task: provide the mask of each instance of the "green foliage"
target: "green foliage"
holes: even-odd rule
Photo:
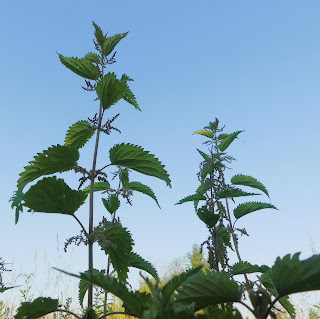
[[[242,131],[238,131],[224,136],[221,141],[218,147],[221,152],[224,152],[237,137]]]
[[[113,73],[108,73],[99,81],[96,88],[96,92],[98,96],[102,106],[104,110],[108,109],[113,105],[123,98],[124,95],[128,88],[126,82],[117,79],[115,74]]]
[[[117,195],[113,194],[111,194],[108,200],[104,198],[102,198],[102,201],[105,207],[108,211],[110,214],[114,214],[118,209],[120,205],[120,200],[119,200]]]
[[[95,30],[94,34],[97,42],[100,46],[101,47],[103,46],[106,40],[106,38],[103,33],[100,27],[94,22],[93,21],[93,25],[95,29]]]
[[[103,45],[102,46],[102,51],[104,55],[105,56],[107,57],[108,55],[112,53],[112,52],[116,46],[121,40],[127,36],[128,32],[120,34],[117,34],[106,39]]]
[[[206,200],[206,197],[201,194],[193,194],[195,195],[190,195],[182,199],[178,202],[177,201],[176,205],[184,204],[182,203],[193,201]]]
[[[78,149],[84,146],[87,142],[93,135],[95,131],[95,128],[87,121],[78,121],[70,127],[66,135],[65,142],[65,146],[70,146],[74,147]]]
[[[154,193],[151,188],[139,182],[128,182],[125,186],[125,187],[130,189],[134,191],[137,191],[146,195],[147,195],[153,199],[154,199],[160,209],[160,206],[156,197]]]
[[[315,255],[305,260],[300,261],[299,257],[300,253],[297,253],[292,256],[289,254],[282,258],[278,257],[273,267],[267,272],[277,292],[280,297],[295,293],[316,290],[320,290],[320,255]]]
[[[51,213],[58,213],[70,215],[73,215],[84,202],[87,196],[86,192],[73,190],[65,183],[63,179],[58,179],[54,176],[40,180],[27,191],[24,196],[24,206],[25,206],[36,212]]]
[[[230,274],[234,275],[245,274],[253,273],[258,272],[263,272],[267,271],[269,267],[265,266],[261,266],[261,267],[257,265],[253,265],[248,262],[238,262],[232,266],[230,270]]]
[[[200,219],[207,225],[210,227],[214,227],[215,226],[219,219],[219,215],[218,214],[214,214],[213,212],[208,210],[206,206],[201,206],[203,207],[199,208],[197,214]]]
[[[167,183],[167,185],[171,186],[171,182],[168,174],[164,167],[158,159],[153,155],[146,151],[141,147],[136,145],[130,144],[123,144],[118,144],[111,148],[109,152],[110,156],[110,160],[112,165],[117,165],[131,169],[146,175],[153,176],[163,180]]]
[[[135,96],[128,86],[124,94],[123,99],[130,104],[132,104],[137,110],[141,111],[141,110]],[[123,74],[121,78],[121,81],[123,81],[127,83],[129,81],[134,81],[125,74]]]
[[[192,134],[198,134],[209,138],[213,138],[213,134],[214,135],[212,131],[206,130],[200,130],[196,131]]]
[[[242,295],[243,287],[238,285],[235,281],[231,279],[228,273],[222,272],[208,272],[205,273],[201,272],[194,277],[190,279],[178,289],[178,294],[176,298],[176,302],[187,304],[195,303],[196,311],[212,305],[217,305],[222,303],[235,302],[240,302]]]
[[[15,191],[13,195],[10,199],[9,202],[11,201],[12,202],[11,207],[12,208],[16,207],[15,208],[15,224],[17,224],[19,219],[19,216],[20,212],[23,212],[23,206],[21,202],[22,202],[24,195],[25,194],[20,191]]]
[[[238,219],[248,214],[258,210],[270,208],[268,209],[278,209],[273,205],[268,203],[254,202],[248,202],[239,205],[235,208],[233,212],[236,219]]]
[[[130,232],[124,227],[117,225],[111,225],[111,227],[108,223],[105,227],[95,227],[95,236],[97,241],[101,248],[110,257],[110,261],[113,267],[116,271],[120,280],[125,281],[127,277],[128,269],[130,265],[130,253],[132,252],[133,242]]]
[[[218,199],[227,198],[241,197],[246,196],[260,195],[261,194],[251,193],[245,192],[240,189],[236,188],[237,189],[226,189],[218,193],[217,194],[216,196]]]
[[[263,192],[268,196],[269,196],[269,194],[267,190],[263,184],[253,177],[245,175],[239,174],[232,177],[231,182],[234,185],[241,185],[250,187],[261,190]]]
[[[110,188],[110,184],[105,182],[98,182],[94,183],[94,192],[101,191],[105,191]],[[83,193],[84,192],[88,194],[90,193],[90,185],[86,187],[83,189]]]
[[[129,257],[129,267],[133,267],[147,272],[156,279],[158,279],[158,275],[156,270],[151,263],[142,258],[141,256],[133,252],[130,252]]]
[[[57,310],[59,305],[58,300],[49,298],[40,297],[31,302],[22,302],[21,306],[18,308],[17,313],[15,316],[15,319],[34,319],[39,318],[56,310]]]
[[[25,186],[29,183],[38,178],[42,176],[70,170],[76,165],[79,158],[79,154],[78,150],[72,147],[58,145],[50,147],[46,150],[41,153],[39,153],[35,156],[33,161],[30,161],[28,166],[24,167],[25,170],[21,173],[17,183],[18,190],[22,191]]]
[[[89,60],[91,63],[95,63],[97,64],[101,63],[101,59],[100,59],[99,55],[98,55],[94,53],[90,52],[86,54],[84,58],[85,59]]]
[[[73,72],[78,75],[84,78],[92,80],[97,80],[100,76],[99,70],[97,66],[93,65],[90,60],[86,58],[80,59],[73,57],[65,57],[61,54],[59,54],[59,58],[62,64],[64,65]]]

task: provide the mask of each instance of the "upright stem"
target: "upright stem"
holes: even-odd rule
[[[100,102],[98,125],[95,145],[92,168],[91,173],[90,196],[89,203],[89,227],[88,250],[88,256],[89,270],[89,274],[93,274],[93,240],[92,236],[93,230],[93,213],[94,187],[96,167],[98,149],[99,143],[100,133],[100,129],[102,120],[103,112],[102,104]],[[88,288],[88,307],[91,307],[93,304],[93,287],[91,283],[89,283]]]

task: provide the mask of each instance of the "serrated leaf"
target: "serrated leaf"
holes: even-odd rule
[[[231,242],[231,235],[227,228],[222,224],[221,224],[216,227],[216,234],[217,240],[221,239],[224,247],[229,247],[232,251],[233,249]]]
[[[120,201],[117,195],[113,194],[107,199],[103,198],[102,197],[102,201],[105,207],[108,211],[110,214],[114,214],[118,209],[120,205]]]
[[[226,189],[218,193],[217,192],[216,198],[220,199],[225,198],[230,198],[239,197],[248,196],[259,195],[261,194],[251,193],[245,192],[240,189],[236,188],[234,189]]]
[[[35,319],[43,316],[52,312],[53,312],[58,309],[59,303],[57,299],[53,299],[49,298],[40,297],[31,302],[22,302],[20,307],[17,310],[17,314],[15,315],[15,319]]]
[[[103,55],[107,57],[114,49],[119,42],[124,38],[127,36],[128,32],[120,34],[115,34],[114,36],[108,37],[102,46],[102,49]]]
[[[221,140],[228,136],[228,134],[224,133],[223,133],[218,136],[218,140]]]
[[[206,200],[206,197],[201,194],[196,194],[198,193],[191,195],[187,196],[179,201],[179,202],[176,203],[176,205],[179,205],[187,202],[194,201]]]
[[[231,306],[224,306],[224,309],[213,307],[209,307],[207,310],[208,315],[209,315],[208,319],[210,318],[219,319],[242,319],[242,316],[238,309],[234,308]]]
[[[84,78],[92,80],[96,80],[100,78],[100,73],[98,67],[92,64],[88,59],[84,58],[80,59],[73,57],[65,57],[61,54],[59,54],[59,58],[62,64],[64,65],[73,72],[78,75]]]
[[[279,256],[276,260],[274,265],[267,273],[271,279],[273,284],[279,295],[281,297],[291,294],[301,292],[311,291],[316,290],[320,290],[320,255],[314,255],[309,258],[305,260],[300,261],[299,257],[300,253],[297,253],[292,256],[289,254],[282,258],[282,260]]]
[[[101,182],[97,182],[95,183],[94,184],[94,192],[99,191],[105,191],[110,188],[110,184],[109,183]],[[91,186],[89,185],[83,189],[84,192],[88,194],[90,193],[90,188]]]
[[[156,279],[158,279],[158,275],[156,270],[151,263],[147,261],[137,254],[133,252],[132,251],[129,255],[129,267],[133,267],[147,272]]]
[[[100,59],[99,55],[98,55],[95,53],[90,52],[86,54],[84,58],[85,59],[86,59],[92,63],[100,63]]]
[[[123,99],[130,104],[134,106],[137,110],[141,111],[140,107],[139,106],[135,96],[129,87],[127,85],[127,89],[124,94]],[[127,83],[129,81],[133,81],[133,79],[132,79],[125,74],[123,74],[121,78],[121,81],[123,81]]]
[[[85,279],[80,279],[80,281],[78,285],[79,290],[78,293],[79,302],[82,307],[83,307],[83,303],[85,295],[88,289],[88,281],[84,280]],[[105,271],[103,270],[100,271],[96,269],[93,269],[93,273],[97,275],[98,274],[100,273],[105,274]],[[90,272],[88,271],[84,272],[87,274]]]
[[[197,134],[202,135],[209,138],[213,138],[214,134],[212,131],[206,130],[198,130],[196,131],[192,134]]]
[[[202,309],[208,306],[212,306],[224,303],[233,302],[239,302],[241,299],[243,290],[243,286],[239,286],[234,280],[230,279],[230,274],[223,272],[209,272],[200,272],[195,276],[190,279],[178,289],[178,293],[176,297],[176,302],[184,304],[189,304],[195,301],[196,310]]]
[[[103,33],[100,27],[94,22],[92,22],[95,29],[95,30],[94,34],[97,41],[97,42],[100,46],[101,47],[103,46],[106,40],[106,38]]]
[[[127,91],[128,87],[126,83],[126,82],[117,79],[115,74],[113,73],[108,73],[99,81],[96,88],[96,92],[103,108],[105,110],[109,108],[123,98],[126,91]]]
[[[268,192],[264,185],[256,179],[253,177],[245,175],[239,174],[232,177],[231,182],[234,185],[240,185],[247,186],[253,188],[258,189],[265,193],[268,197],[269,196]]]
[[[65,138],[65,146],[69,146],[74,147],[78,149],[84,146],[87,142],[93,135],[96,129],[90,124],[90,122],[82,120],[77,122],[70,127],[69,128]]]
[[[199,153],[204,159],[204,160],[209,161],[211,160],[211,157],[207,154],[198,149],[197,150]]]
[[[80,273],[80,276],[75,274],[70,273],[59,270],[64,273],[80,279],[86,280],[86,281],[98,286],[116,296],[122,300],[126,306],[126,307],[130,309],[131,314],[139,318],[143,315],[144,307],[140,294],[137,294],[129,290],[125,284],[117,279],[112,277],[109,275],[104,275],[101,273],[98,274]]]
[[[20,192],[30,182],[42,176],[70,170],[76,165],[79,158],[79,154],[78,150],[72,147],[57,145],[49,148],[41,153],[39,153],[35,156],[33,161],[30,161],[28,166],[24,167],[25,170],[21,173],[17,183],[18,189]]]
[[[171,279],[164,285],[162,289],[163,301],[163,307],[165,307],[171,297],[176,290],[184,283],[188,281],[194,276],[200,272],[204,265],[200,265],[200,266],[193,268],[175,276]]]
[[[204,181],[207,176],[207,175],[211,175],[213,174],[215,169],[218,168],[224,168],[225,166],[222,162],[218,161],[217,162],[207,163],[206,162],[201,171],[201,181]]]
[[[20,191],[15,191],[13,195],[10,199],[9,202],[12,202],[11,207],[12,208],[16,207],[15,208],[15,223],[16,225],[19,219],[19,216],[20,212],[23,212],[23,206],[21,202],[22,202],[24,195],[25,194]]]
[[[25,206],[36,212],[49,213],[58,213],[70,215],[73,215],[84,202],[87,197],[86,193],[82,191],[73,190],[65,183],[63,179],[58,179],[54,176],[40,180],[27,191],[24,196],[24,206]]]
[[[262,267],[261,267],[257,265],[253,265],[248,262],[240,262],[235,264],[231,267],[230,272],[233,275],[246,274],[258,272],[262,272],[262,273],[268,269],[269,267],[266,268],[266,266]]]
[[[156,197],[154,193],[151,188],[139,182],[129,182],[124,185],[126,185],[125,187],[135,191],[137,191],[146,195],[147,195],[153,199],[154,199],[160,209],[160,206]]]
[[[122,143],[116,145],[110,149],[109,154],[110,160],[112,165],[117,165],[125,167],[134,170],[143,174],[156,177],[165,181],[167,185],[171,187],[171,182],[168,174],[164,167],[158,159],[153,155],[146,151],[141,147],[136,145],[130,144],[126,144]]]
[[[214,227],[218,221],[220,217],[218,214],[214,214],[213,212],[208,210],[206,206],[202,206],[202,207],[198,209],[197,214],[200,219],[207,225],[210,227]]]
[[[120,280],[125,282],[126,278],[127,278],[128,268],[130,264],[130,254],[132,250],[133,245],[133,241],[130,233],[126,228],[116,225],[114,226],[108,226],[102,229],[99,229],[102,235],[103,240],[98,239],[98,243],[100,246],[110,258],[111,263],[113,267],[117,273]],[[95,228],[98,229],[98,227]]]
[[[218,146],[219,150],[222,152],[224,152],[237,137],[242,131],[239,131],[229,134],[223,138]]]
[[[278,209],[273,205],[268,203],[254,202],[249,202],[238,205],[233,211],[235,218],[237,218],[238,219],[248,214],[258,210],[270,208],[271,209]]]

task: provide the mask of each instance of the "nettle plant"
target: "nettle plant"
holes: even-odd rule
[[[208,267],[199,266],[175,276],[162,287],[158,279],[153,280],[143,277],[151,293],[130,290],[125,284],[118,279],[101,273],[97,274],[82,273],[79,275],[69,274],[98,286],[122,299],[126,314],[143,319],[187,319],[191,318],[206,319],[214,318],[225,319],[241,319],[242,315],[235,306],[239,304],[245,307],[258,319],[265,319],[269,316],[276,318],[278,312],[283,310],[279,308],[279,304],[284,308],[291,318],[295,318],[295,310],[289,300],[289,295],[296,293],[320,289],[320,255],[315,255],[305,260],[299,260],[299,253],[292,255],[287,255],[283,258],[278,257],[272,267],[264,265],[254,265],[241,259],[238,244],[238,234],[247,234],[245,229],[236,228],[235,223],[244,216],[259,210],[268,208],[277,209],[269,203],[250,201],[236,206],[233,210],[233,219],[230,208],[236,197],[258,196],[258,193],[244,191],[237,186],[246,186],[260,191],[269,197],[268,191],[263,184],[253,177],[244,175],[234,175],[229,185],[225,180],[225,170],[234,159],[225,152],[241,131],[228,134],[222,133],[223,128],[219,128],[219,123],[217,119],[202,130],[194,132],[210,139],[204,143],[209,146],[208,153],[198,150],[203,159],[200,165],[200,171],[198,175],[200,184],[195,193],[179,201],[178,204],[193,202],[197,215],[207,225],[209,232],[209,238],[202,244],[208,247]],[[236,253],[238,261],[235,265],[229,265],[228,248]],[[244,282],[237,280],[238,276],[244,276]]]
[[[133,251],[134,242],[131,234],[127,228],[123,226],[117,213],[120,205],[120,198],[131,204],[131,198],[134,191],[148,195],[159,205],[155,194],[148,186],[136,181],[130,181],[129,176],[131,170],[163,180],[171,188],[171,182],[168,174],[161,162],[153,155],[139,146],[126,143],[114,145],[109,151],[109,161],[102,167],[97,167],[97,158],[101,133],[108,135],[113,131],[120,131],[112,125],[119,114],[109,119],[104,118],[109,109],[122,99],[133,105],[135,109],[140,110],[138,103],[128,84],[132,79],[125,74],[119,78],[113,73],[104,71],[115,62],[115,47],[128,33],[118,34],[109,37],[103,33],[99,26],[93,22],[95,39],[94,44],[96,52],[87,53],[84,58],[66,57],[58,53],[61,63],[76,74],[85,79],[85,84],[82,88],[89,92],[96,92],[99,112],[87,120],[81,120],[72,125],[67,132],[63,145],[55,145],[37,154],[20,175],[17,184],[18,189],[10,200],[15,211],[16,224],[24,207],[30,212],[61,214],[72,217],[80,225],[81,233],[67,240],[65,248],[71,243],[82,243],[88,246],[88,266],[87,275],[105,274],[111,276],[116,276],[120,282],[126,283],[129,267],[139,268],[157,278],[157,273],[153,266]],[[67,312],[80,319],[79,316],[66,310],[59,308],[59,302],[55,299],[41,297],[31,302],[23,302],[14,318],[37,318],[52,312]],[[86,292],[88,296],[87,308],[81,318],[97,318],[93,302],[93,284],[82,279],[79,285],[79,300],[82,305]],[[77,165],[80,155],[79,151],[95,134],[95,141],[91,170]],[[94,192],[103,194],[102,202],[107,212],[108,217],[103,217],[100,223],[95,227],[93,223],[94,211]],[[53,176],[41,178],[45,176],[70,171],[81,174],[78,190],[71,189],[63,179]],[[94,269],[93,248],[94,243],[98,244],[107,256],[107,269],[103,270]],[[88,228],[76,215],[77,210],[89,199]],[[100,317],[107,317],[107,295],[110,290],[105,290],[104,314]],[[110,174],[107,169],[113,169]],[[112,180],[115,186],[111,186]]]

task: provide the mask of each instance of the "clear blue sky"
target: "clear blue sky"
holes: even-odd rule
[[[136,244],[135,251],[154,263],[186,254],[195,242],[199,244],[207,238],[207,231],[203,223],[195,216],[192,205],[174,206],[179,199],[194,192],[197,186],[196,175],[200,158],[195,148],[202,148],[203,138],[191,134],[217,117],[226,125],[226,132],[245,130],[229,150],[237,159],[230,174],[242,173],[254,176],[263,182],[270,192],[272,202],[280,211],[262,211],[243,218],[238,226],[245,227],[251,236],[240,240],[240,250],[244,259],[257,263],[272,264],[276,257],[291,252],[302,251],[305,258],[311,255],[310,234],[316,248],[320,249],[319,174],[320,28],[320,1],[231,1],[146,1],[20,1],[5,1],[1,7],[0,93],[2,147],[0,208],[1,214],[1,256],[19,270],[28,271],[33,268],[35,249],[46,249],[50,266],[57,266],[57,233],[60,241],[60,252],[62,256],[63,240],[78,232],[78,226],[71,217],[57,215],[24,213],[16,226],[8,201],[16,187],[16,181],[24,166],[39,152],[54,144],[63,143],[65,133],[69,126],[96,113],[99,106],[93,100],[94,96],[82,90],[83,80],[60,64],[56,51],[65,55],[81,57],[93,49],[93,20],[110,34],[129,31],[128,37],[117,46],[117,63],[109,67],[119,75],[125,73],[135,79],[132,88],[140,104],[142,112],[135,111],[129,104],[121,103],[110,110],[110,117],[121,112],[117,125],[122,132],[103,139],[104,145],[100,148],[99,163],[104,164],[108,158],[108,149],[116,143],[128,142],[140,145],[154,154],[165,164],[172,180],[172,189],[167,188],[164,182],[147,177],[135,177],[151,186],[157,195],[162,209],[158,209],[152,200],[139,195],[134,196],[133,208],[123,204],[120,214],[124,225],[131,230]],[[76,263],[70,270],[77,271],[86,269],[86,251],[75,247],[73,255]],[[83,152],[83,166],[91,162],[92,143]],[[79,218],[86,224],[87,205],[77,213]],[[96,223],[104,212],[99,201],[96,205]],[[99,268],[103,257],[97,250],[97,263]],[[73,179],[69,184],[77,188]]]

